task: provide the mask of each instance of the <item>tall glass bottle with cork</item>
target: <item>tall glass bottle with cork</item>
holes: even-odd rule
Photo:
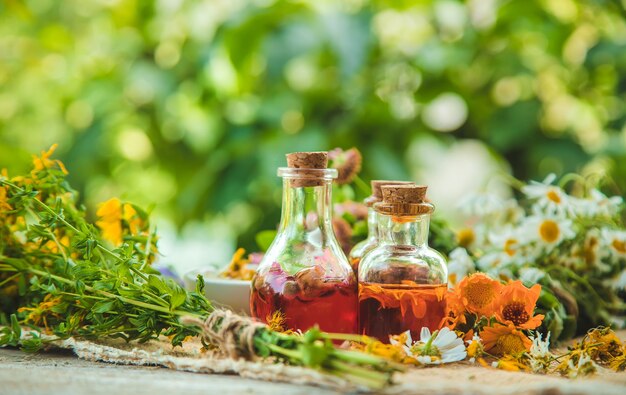
[[[382,192],[381,187],[384,185],[414,185],[414,182],[401,181],[379,180],[372,180],[371,183],[372,194],[364,200],[364,204],[368,207],[368,237],[354,246],[350,252],[349,257],[350,264],[352,267],[355,273],[358,273],[358,266],[363,256],[377,245],[379,240],[378,233],[378,221],[377,214],[373,207],[375,203],[382,201]]]
[[[441,254],[427,245],[429,221],[434,207],[425,201],[426,186],[398,185],[396,186],[382,186],[383,201],[374,205],[379,221],[379,244],[364,256],[359,265],[359,333],[375,337],[384,342],[389,342],[389,335],[397,335],[409,329],[413,338],[418,338],[422,327],[427,327],[433,330],[438,329],[444,318],[446,309],[447,271],[445,260]]]
[[[301,152],[287,155],[288,168],[278,168],[278,175],[283,178],[283,192],[282,215],[278,233],[261,262],[252,283],[251,302],[251,312],[254,317],[266,321],[278,312],[283,315],[285,328],[304,331],[315,325],[328,332],[355,333],[357,328],[357,285],[356,278],[334,234],[331,222],[332,208],[331,192],[333,179],[337,177],[337,169],[327,169],[328,157],[326,152]]]

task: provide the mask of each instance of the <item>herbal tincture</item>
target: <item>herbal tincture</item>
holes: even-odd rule
[[[357,285],[356,278],[345,255],[335,237],[331,223],[332,207],[332,180],[337,177],[337,169],[327,169],[327,152],[303,152],[287,154],[288,167],[279,169],[277,174],[283,178],[283,200],[281,221],[278,234],[265,255],[252,281],[251,312],[253,316],[266,322],[276,313],[283,315],[285,328],[304,331],[316,325],[326,332],[356,333],[357,327]]]
[[[419,338],[421,327],[427,327],[432,331],[438,329],[445,315],[447,284],[447,269],[443,256],[427,245],[429,220],[434,207],[425,201],[426,187],[412,185],[382,186],[383,201],[373,205],[379,217],[379,244],[362,258],[359,268],[359,333],[375,337],[385,343],[389,342],[389,335],[397,335],[409,329],[413,338]]]

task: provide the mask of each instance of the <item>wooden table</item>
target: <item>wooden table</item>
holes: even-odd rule
[[[12,349],[0,349],[0,395],[72,395],[76,394],[103,395],[120,395],[124,394],[141,395],[193,395],[198,394],[205,395],[216,394],[220,395],[233,394],[312,394],[329,395],[337,392],[315,387],[277,383],[271,383],[228,375],[212,375],[189,373],[154,367],[121,366],[112,364],[92,362],[78,359],[71,352],[49,352],[38,354],[28,354]]]

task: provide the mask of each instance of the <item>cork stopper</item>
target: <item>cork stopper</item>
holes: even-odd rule
[[[288,167],[292,168],[315,169],[326,169],[328,164],[328,152],[322,151],[316,152],[297,152],[286,154],[287,161]]]
[[[402,204],[422,203],[425,198],[427,186],[419,185],[386,185],[381,187],[384,203]]]
[[[324,185],[324,179],[320,177],[320,170],[327,169],[328,163],[328,152],[322,151],[317,151],[315,152],[297,152],[286,154],[288,167],[294,169],[298,169],[297,176],[289,180],[290,186],[293,187],[308,187]]]
[[[378,202],[382,201],[383,197],[381,187],[385,185],[415,185],[414,182],[408,181],[386,180],[372,180],[371,183],[372,194],[363,201],[369,207]]]
[[[426,201],[426,196],[427,186],[423,185],[383,185],[381,188],[383,200],[375,206],[377,211],[385,214],[398,215],[415,215],[431,213],[434,209],[432,205]]]

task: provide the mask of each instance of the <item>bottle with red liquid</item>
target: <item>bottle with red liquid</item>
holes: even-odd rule
[[[328,156],[326,152],[301,152],[287,155],[288,167],[279,169],[277,174],[283,178],[283,194],[282,215],[278,233],[261,262],[253,279],[250,304],[252,316],[266,322],[278,311],[283,315],[286,329],[305,331],[317,324],[322,331],[338,333],[357,333],[357,280],[335,236],[332,227],[332,202],[331,198],[332,180],[337,177],[337,169],[327,169]]]
[[[372,180],[371,183],[372,194],[364,200],[364,204],[368,207],[368,237],[354,246],[350,252],[349,257],[349,261],[355,273],[358,273],[358,268],[360,261],[365,254],[377,246],[379,242],[378,231],[378,217],[376,212],[373,207],[375,203],[382,201],[382,192],[381,187],[384,185],[414,185],[414,182],[382,180]]]
[[[428,327],[431,331],[438,330],[446,314],[447,269],[444,257],[438,252],[427,246],[430,215],[435,208],[425,201],[426,186],[397,185],[395,186],[382,186],[383,201],[375,204],[374,208],[378,214],[379,228],[379,245],[364,255],[360,263],[358,272],[359,286],[359,333],[378,338],[382,342],[389,343],[389,335],[396,335],[409,330],[413,339],[419,338],[422,327]]]

